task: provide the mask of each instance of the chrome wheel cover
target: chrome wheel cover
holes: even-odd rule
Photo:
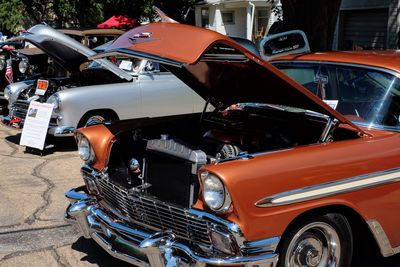
[[[329,224],[322,222],[316,222],[308,224],[298,231],[289,244],[285,259],[285,267],[338,267],[340,262],[341,250],[340,239],[335,229]]]
[[[104,119],[103,117],[99,115],[96,115],[91,117],[86,121],[85,126],[85,127],[89,126],[103,123],[105,121],[105,117]]]

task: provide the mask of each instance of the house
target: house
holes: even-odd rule
[[[245,38],[254,41],[264,36],[272,24],[276,20],[276,16],[272,10],[275,6],[280,5],[280,0],[205,0],[198,3],[195,8],[195,18],[196,26],[207,28],[228,36]]]
[[[400,4],[399,0],[342,0],[333,44],[333,49],[343,50],[354,49],[399,49],[400,13]]]

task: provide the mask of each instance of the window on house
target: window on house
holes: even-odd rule
[[[204,27],[209,27],[209,8],[201,8],[201,26]]]
[[[234,11],[225,11],[221,12],[222,16],[222,20],[223,24],[234,24],[235,22]]]
[[[262,38],[265,34],[270,16],[270,9],[268,8],[260,8],[256,10],[256,16],[254,28],[254,39]]]

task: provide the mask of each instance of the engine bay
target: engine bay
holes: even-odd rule
[[[32,86],[30,86],[22,91],[18,97],[19,100],[28,100],[34,97],[36,101],[42,102],[46,102],[49,97],[55,93],[66,89],[78,87],[87,86],[117,83],[123,82],[127,81],[106,70],[99,68],[88,68],[79,72],[73,73],[69,76],[63,77],[53,77],[43,76],[37,77]],[[35,93],[37,86],[39,80],[44,80],[48,81],[48,87],[44,95],[36,95]]]
[[[201,115],[195,114],[166,118],[155,118],[143,123],[134,120],[131,125],[142,125],[142,127],[136,127],[130,131],[122,131],[118,130],[117,141],[113,146],[107,171],[111,179],[128,188],[140,186],[146,184],[146,163],[148,165],[149,143],[156,141],[165,143],[165,148],[171,146],[171,150],[165,149],[162,153],[175,158],[179,158],[174,151],[179,147],[185,150],[204,152],[205,161],[196,165],[198,169],[205,164],[218,163],[265,152],[277,151],[298,146],[319,143],[327,123],[327,118],[319,116],[310,116],[303,113],[295,113],[273,108],[246,107],[242,109],[233,109],[213,112]],[[329,142],[358,137],[357,133],[338,127],[334,127],[328,139]],[[158,174],[168,181],[177,178],[173,171],[166,172]],[[197,176],[197,170],[191,173]]]

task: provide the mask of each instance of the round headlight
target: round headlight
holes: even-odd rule
[[[201,174],[203,189],[203,196],[204,200],[208,207],[217,212],[224,213],[228,212],[231,206],[231,200],[230,196],[221,180],[215,175],[205,172]]]
[[[93,161],[94,157],[94,153],[87,138],[83,136],[79,136],[78,139],[78,149],[80,158],[86,162],[90,162]]]
[[[11,96],[11,89],[9,85],[7,85],[4,90],[4,95],[5,99],[9,100]]]
[[[51,95],[47,100],[46,102],[50,104],[53,104],[53,108],[54,110],[58,110],[60,107],[60,105],[61,101],[59,96],[56,92],[55,94]]]
[[[20,73],[24,74],[27,70],[29,66],[29,64],[26,60],[22,60],[18,63],[20,64],[18,65]]]
[[[6,61],[4,56],[0,56],[0,71],[3,70],[6,66]]]

